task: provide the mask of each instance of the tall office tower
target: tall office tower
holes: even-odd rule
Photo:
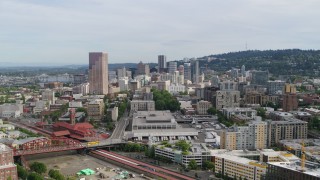
[[[140,62],[137,66],[137,73],[135,74],[140,75],[149,75],[150,73],[150,71],[149,64],[143,64],[140,60]]]
[[[123,67],[118,69],[117,68],[117,73],[118,79],[125,77],[126,77],[126,72],[127,72],[125,67]]]
[[[189,63],[184,63],[184,78],[185,80],[189,80],[192,81],[191,76],[191,64]]]
[[[172,74],[176,71],[177,71],[177,62],[172,62],[174,61],[170,62],[169,63],[168,71],[171,75]]]
[[[167,67],[166,60],[166,56],[164,55],[158,55],[158,72],[160,73],[165,72]]]
[[[283,112],[284,111],[288,112],[290,111],[297,110],[298,108],[298,101],[296,93],[296,89],[294,85],[290,84],[285,84],[284,91],[282,98],[283,98],[282,103]]]
[[[244,78],[246,76],[245,67],[243,64],[241,67],[241,74]]]
[[[177,70],[179,71],[179,75],[184,75],[184,66],[182,65],[180,65]]]
[[[262,85],[267,86],[268,78],[268,71],[252,71],[252,77],[251,84],[260,85]]]
[[[90,89],[89,87],[90,94],[98,94],[102,95],[103,94],[107,95],[108,93],[108,55],[107,53],[97,52],[90,52],[89,55],[89,77]]]
[[[191,71],[192,81],[194,84],[198,84],[199,82],[199,61],[197,60],[193,61],[192,60],[191,67]]]

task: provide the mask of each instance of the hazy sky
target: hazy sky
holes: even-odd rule
[[[182,59],[186,57],[195,57],[232,51],[245,50],[246,41],[248,49],[284,49],[288,48],[319,49],[320,43],[320,0],[0,0],[0,63],[13,62],[24,64],[31,63],[50,64],[88,64],[88,51],[104,51],[109,53],[109,63],[132,62],[157,62],[157,54],[165,54],[169,60]]]

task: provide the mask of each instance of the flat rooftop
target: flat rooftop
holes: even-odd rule
[[[152,123],[169,123],[176,124],[176,122],[170,111],[139,111],[133,114],[133,120],[132,124],[135,125],[147,124]]]
[[[281,167],[292,170],[293,171],[299,171],[299,172],[314,176],[320,178],[320,164],[311,162],[307,162],[305,163],[305,167],[304,172],[301,172],[301,161],[299,160],[300,161],[290,162],[269,162],[268,164]]]

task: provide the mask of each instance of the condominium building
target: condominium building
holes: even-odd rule
[[[279,143],[280,140],[291,139],[303,139],[307,138],[308,127],[307,126],[308,123],[304,121],[294,118],[286,118],[286,120],[278,121],[268,121],[268,146],[274,146]]]
[[[214,157],[215,169],[215,173],[217,174],[221,174],[225,176],[229,176],[231,178],[241,179],[254,180],[259,180],[266,172],[266,165],[265,165],[254,160],[225,154],[215,154]]]
[[[98,121],[102,120],[102,119],[104,115],[104,104],[103,99],[96,99],[91,101],[90,101],[87,106],[88,118],[90,120]]]
[[[202,101],[204,100],[200,101],[197,103],[197,107],[196,109],[198,114],[203,115],[208,114],[207,112],[209,108],[213,107],[212,106],[211,102],[207,101]]]
[[[131,111],[154,111],[155,109],[155,102],[152,100],[132,100],[130,104],[131,104]]]
[[[302,168],[301,164],[301,160],[296,160],[298,161],[282,162],[268,162],[267,165],[267,169],[266,174],[264,178],[266,180],[282,179],[295,180],[319,180],[320,178],[320,164],[307,161],[303,169]]]
[[[216,91],[216,92],[213,96],[213,106],[218,110],[222,109],[223,108],[227,108],[240,107],[240,92],[238,91],[232,91],[218,90],[220,91]]]
[[[284,92],[282,98],[282,107],[283,111],[290,112],[288,111],[293,111],[298,109],[298,99],[296,93],[296,89],[294,85],[290,84],[286,84],[284,90]]]
[[[269,171],[267,164],[277,163],[282,164],[286,164],[292,162],[296,162],[300,160],[300,159],[292,154],[285,151],[275,151],[272,149],[261,149],[253,151],[243,150],[234,150],[232,151],[224,149],[219,150],[211,150],[211,154],[213,157],[215,164],[215,173],[221,174],[225,176],[229,176],[230,178],[243,179],[251,179],[253,180],[266,179],[266,172]],[[273,179],[281,179],[279,175],[278,178]],[[290,178],[283,178],[286,179],[292,179]]]
[[[90,94],[97,94],[104,95],[108,94],[108,55],[107,53],[97,52],[92,52],[90,53],[89,54],[89,82],[90,86],[89,91],[90,89]]]
[[[268,94],[279,94],[279,92],[282,94],[283,89],[285,85],[285,81],[277,80],[273,81],[268,81],[268,89],[267,87],[268,91]]]
[[[211,154],[205,143],[193,143],[188,151],[184,152],[183,152],[173,145],[170,146],[172,147],[166,147],[163,145],[159,145],[155,147],[155,156],[158,157],[164,157],[171,160],[173,162],[181,164],[187,167],[189,164],[190,160],[195,160],[198,166],[202,166],[205,161],[211,161]]]
[[[235,150],[244,149],[259,149],[266,148],[267,146],[267,123],[262,121],[252,121],[254,122],[250,122],[247,126],[235,126],[231,128],[222,131],[220,139],[220,148],[223,149]]]
[[[0,179],[2,180],[6,180],[11,178],[13,180],[18,180],[17,169],[16,165],[14,164],[13,153],[12,149],[5,145],[0,143],[0,173],[1,175]]]

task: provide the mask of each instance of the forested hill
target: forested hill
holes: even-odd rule
[[[208,57],[212,57],[213,60],[209,62],[205,61],[200,61],[200,66],[205,66],[205,64],[208,64],[208,68],[219,71],[223,71],[228,70],[232,68],[241,68],[242,65],[245,65],[247,70],[251,69],[262,70],[269,70],[269,72],[275,75],[299,75],[318,76],[320,69],[320,50],[311,50],[289,49],[283,50],[264,50],[266,51],[253,50],[237,52],[233,52],[222,54],[206,56],[200,59],[208,59]]]

